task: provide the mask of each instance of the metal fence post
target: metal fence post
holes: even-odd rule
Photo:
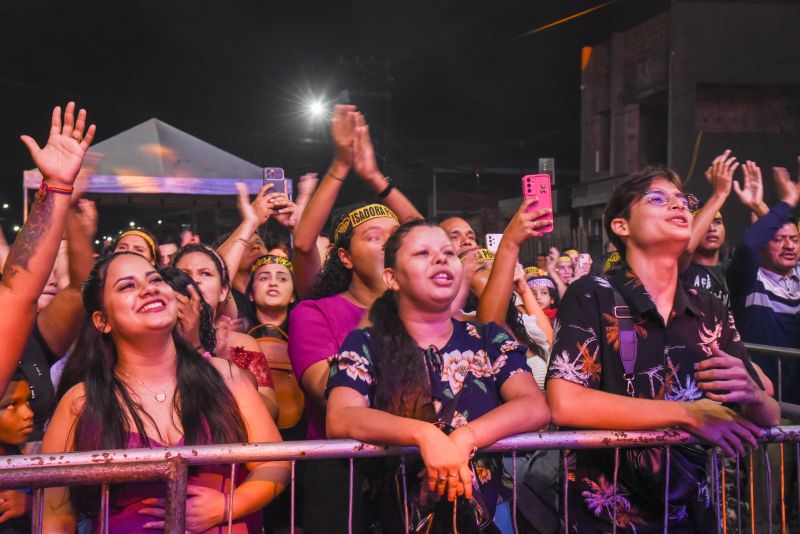
[[[188,482],[188,463],[183,457],[176,457],[168,461],[168,471],[166,499],[167,504],[164,529],[166,534],[185,534],[185,519],[186,497]]]

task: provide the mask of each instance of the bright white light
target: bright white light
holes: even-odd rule
[[[325,112],[325,107],[323,103],[319,100],[315,100],[309,104],[309,111],[313,118],[320,118]]]
[[[159,219],[157,222],[158,225],[161,225],[162,224],[162,220]]]
[[[13,228],[14,232],[19,232],[20,230],[21,229],[19,225],[13,225],[15,226]]]
[[[7,203],[5,203],[2,205],[3,209],[7,209],[9,208],[9,204]]]
[[[129,227],[135,227],[135,223],[134,221],[130,221],[129,223]]]
[[[95,245],[99,245],[100,244],[100,240],[95,240]]]

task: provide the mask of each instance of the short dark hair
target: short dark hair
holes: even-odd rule
[[[620,255],[624,257],[625,246],[621,238],[611,230],[611,221],[617,218],[629,219],[630,215],[630,209],[632,204],[646,193],[656,178],[662,178],[671,182],[681,191],[683,191],[683,184],[677,172],[672,169],[662,166],[648,166],[633,174],[624,182],[614,190],[606,206],[604,214],[604,229],[610,242],[614,244],[620,252]]]

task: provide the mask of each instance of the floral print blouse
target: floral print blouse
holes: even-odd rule
[[[586,276],[571,284],[561,302],[555,326],[554,343],[547,379],[563,379],[585,387],[622,395],[627,395],[627,382],[623,377],[624,369],[620,358],[618,320],[614,313],[614,299],[612,285],[618,289],[633,314],[637,345],[633,396],[637,398],[692,402],[705,397],[693,376],[695,363],[712,356],[711,347],[716,344],[727,353],[742,360],[756,382],[760,384],[727,307],[710,293],[678,284],[669,321],[665,324],[651,297],[638,278],[631,270],[624,268],[606,278]],[[615,512],[619,532],[663,532],[663,503],[659,510],[654,510],[626,488],[620,479],[615,495],[613,485],[614,450],[578,450],[571,455],[568,504],[570,532],[610,532]],[[707,484],[703,480],[698,486],[696,498],[684,503],[670,503],[670,528],[714,529]],[[663,495],[663,487],[658,490]]]
[[[502,403],[500,391],[506,380],[519,373],[532,373],[526,362],[526,349],[510,337],[503,328],[494,323],[485,324],[452,320],[454,328],[450,340],[438,351],[420,349],[420,355],[426,359],[431,378],[433,404],[438,416],[453,398],[464,390],[457,399],[452,421],[444,421],[456,428],[482,416]],[[375,369],[372,358],[371,328],[352,331],[345,340],[338,355],[333,358],[328,385],[328,392],[336,387],[349,387],[363,395],[372,407],[375,391]],[[474,461],[476,475],[487,504],[493,511],[496,504],[501,480],[501,464],[495,457],[477,455]]]

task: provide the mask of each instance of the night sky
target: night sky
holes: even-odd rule
[[[324,172],[331,153],[326,127],[315,125],[303,111],[303,102],[317,97],[330,101],[347,89],[352,101],[364,110],[386,170],[412,192],[425,193],[433,166],[536,168],[538,157],[556,157],[558,170],[577,172],[579,156],[580,110],[580,48],[609,38],[610,32],[623,30],[668,8],[668,1],[622,0],[584,16],[530,36],[519,37],[532,29],[603,3],[599,1],[354,0],[338,2],[216,2],[52,1],[6,0],[0,4],[0,84],[2,88],[0,132],[0,165],[5,170],[0,195],[12,205],[2,223],[6,231],[21,220],[21,174],[33,164],[17,136],[26,132],[44,144],[51,107],[73,99],[88,110],[90,120],[98,125],[98,142],[155,117],[260,166],[283,166],[291,177],[307,171]]]

